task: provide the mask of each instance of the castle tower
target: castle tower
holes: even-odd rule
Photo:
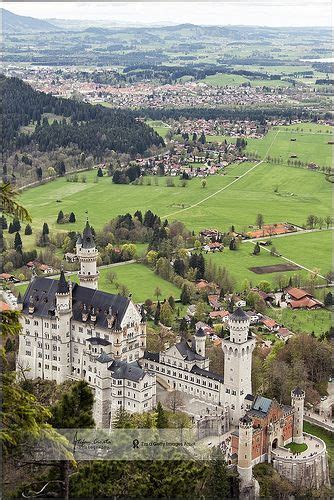
[[[303,420],[304,406],[305,392],[301,388],[297,387],[291,391],[291,395],[292,405],[294,408],[293,432],[293,442],[300,444],[303,442]]]
[[[225,397],[230,409],[231,423],[237,425],[244,413],[243,405],[245,396],[252,393],[251,375],[252,361],[252,353],[255,347],[255,340],[249,334],[249,319],[247,315],[241,308],[237,308],[235,312],[230,315],[229,322],[230,334],[228,339],[224,339],[222,343],[222,347],[224,354],[224,383],[226,387],[226,393]]]
[[[94,289],[98,289],[98,281],[97,260],[98,253],[96,249],[93,234],[90,226],[87,220],[82,236],[83,237],[79,236],[76,245],[76,250],[78,259],[80,263],[80,270],[78,274],[79,280],[80,285],[86,287]]]
[[[202,328],[199,328],[196,332],[194,336],[194,345],[196,353],[204,357],[205,357],[205,346],[206,336]]]
[[[52,346],[57,348],[52,351],[52,356],[58,358],[53,360],[53,366],[57,366],[57,371],[54,372],[56,383],[62,383],[71,375],[70,340],[70,325],[72,314],[72,287],[71,282],[66,281],[63,269],[62,268],[58,284],[57,291],[55,295],[55,316],[57,320],[57,340]]]
[[[239,431],[238,454],[238,459],[237,468],[241,481],[241,489],[246,486],[251,485],[252,481],[252,435],[253,433],[252,420],[247,414],[239,420]]]

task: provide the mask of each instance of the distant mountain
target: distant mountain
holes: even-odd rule
[[[48,22],[43,20],[30,17],[23,16],[17,15],[5,9],[1,8],[0,11],[0,15],[2,23],[2,29],[3,33],[9,33],[11,34],[45,32],[57,31],[60,29]]]

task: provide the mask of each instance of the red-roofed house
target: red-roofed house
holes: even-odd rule
[[[276,321],[270,318],[264,318],[263,320],[262,318],[262,323],[269,331],[274,332],[272,331],[276,331],[279,329],[279,325],[276,322]]]
[[[229,312],[224,310],[225,311],[212,311],[209,313],[209,317],[212,319],[221,319],[224,323],[227,322],[228,319],[230,314]]]
[[[286,290],[286,299],[287,305],[293,309],[314,309],[318,308],[323,307],[323,304],[312,296],[313,295],[302,289],[292,287]]]
[[[291,331],[284,327],[280,327],[277,332],[276,335],[279,339],[285,342],[294,335]]]

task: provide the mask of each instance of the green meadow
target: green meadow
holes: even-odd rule
[[[150,209],[162,217],[166,217],[170,220],[181,220],[191,230],[198,231],[206,227],[214,227],[224,231],[233,224],[237,229],[246,230],[250,224],[254,224],[258,213],[262,213],[266,223],[288,221],[302,226],[310,213],[325,217],[331,213],[331,183],[327,182],[323,174],[307,170],[263,163],[257,166],[243,177],[239,178],[255,165],[254,163],[230,165],[225,174],[207,177],[206,188],[202,187],[201,179],[191,179],[184,188],[174,177],[175,187],[166,187],[166,178],[158,178],[159,185],[116,185],[107,177],[100,178],[95,184],[96,170],[86,173],[87,183],[69,183],[63,177],[49,183],[23,192],[20,201],[30,211],[33,221],[32,227],[35,233],[42,229],[43,222],[47,222],[51,230],[81,230],[85,222],[87,209],[91,225],[100,230],[107,221],[119,214],[128,212],[133,213],[138,209],[143,211]],[[55,222],[60,209],[65,213],[75,212],[76,223],[59,225]],[[23,235],[23,244],[34,245],[35,235],[28,238]]]
[[[328,331],[332,325],[332,313],[325,309],[319,309],[311,311],[303,310],[296,311],[289,308],[283,309],[270,308],[268,311],[268,316],[274,318],[277,322],[295,333],[314,333],[317,337]]]
[[[300,234],[296,233],[290,236],[280,237],[272,239],[272,243],[280,254],[290,259],[295,261],[311,270],[315,268],[319,269],[320,274],[325,275],[331,270],[332,264],[333,234],[334,236],[333,230],[324,230],[320,232],[308,233]]]
[[[165,138],[170,129],[170,126],[163,122],[159,120],[147,120],[146,123],[151,127],[163,138]]]
[[[271,87],[286,87],[291,86],[291,83],[283,80],[277,79],[252,79],[239,75],[218,73],[217,74],[208,76],[201,82],[214,86],[239,86],[244,83],[249,83],[253,87],[260,87],[264,86]]]
[[[294,125],[294,129],[290,129],[286,127],[279,127],[271,129],[262,139],[247,138],[247,151],[257,153],[262,157],[266,156],[266,151],[275,137],[275,139],[269,153],[270,157],[282,158],[285,164],[288,160],[293,161],[299,161],[308,163],[313,162],[321,166],[327,167],[332,166],[333,150],[333,146],[327,143],[332,140],[331,134],[324,132],[322,127],[318,128],[312,127],[308,124],[301,124],[299,130]],[[296,158],[291,158],[292,155],[296,155]],[[325,130],[329,130],[328,126]]]
[[[135,263],[111,267],[100,269],[99,284],[99,289],[111,293],[117,293],[118,291],[116,284],[125,285],[132,294],[132,298],[136,303],[143,302],[147,299],[156,300],[155,291],[157,287],[161,290],[160,301],[171,296],[179,299],[181,290],[171,283],[163,279],[143,264]],[[78,283],[78,278],[77,273],[70,274],[66,278]],[[28,285],[24,284],[16,286],[18,292],[24,293]],[[108,277],[111,272],[116,275],[114,281],[111,283]]]

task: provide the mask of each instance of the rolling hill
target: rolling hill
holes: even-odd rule
[[[60,29],[48,22],[43,20],[30,17],[17,15],[5,9],[1,8],[0,11],[0,15],[2,22],[2,27],[3,33],[8,33],[12,34],[25,33],[46,32],[50,32],[59,30]]]

